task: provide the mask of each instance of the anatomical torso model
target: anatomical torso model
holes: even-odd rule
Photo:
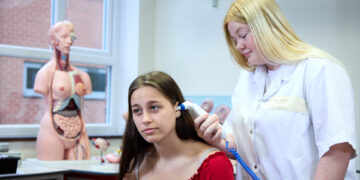
[[[83,96],[92,93],[92,88],[90,78],[88,74],[75,67],[70,64],[69,57],[70,48],[75,38],[74,33],[74,29],[72,23],[68,21],[60,21],[49,29],[49,39],[53,49],[53,55],[49,62],[44,65],[38,72],[35,79],[34,91],[43,95],[45,102],[45,112],[41,120],[40,127],[36,141],[37,153],[37,158],[40,160],[81,160],[90,159],[89,139],[85,127],[85,122],[82,117],[83,101]]]

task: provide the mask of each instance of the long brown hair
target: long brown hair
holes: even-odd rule
[[[119,178],[121,179],[128,173],[132,172],[136,165],[140,165],[144,159],[146,153],[149,148],[153,146],[153,144],[146,141],[140,134],[137,129],[133,120],[133,115],[131,109],[131,97],[134,91],[142,87],[146,86],[150,86],[155,88],[168,99],[174,106],[177,102],[181,103],[185,101],[182,93],[180,89],[174,80],[167,74],[163,72],[159,71],[154,71],[138,76],[132,83],[129,88],[128,97],[128,104],[129,114],[125,130],[123,142],[123,152],[122,152],[119,170]],[[192,140],[204,142],[197,134],[194,126],[194,122],[192,117],[187,111],[183,111],[180,117],[176,119],[176,133],[179,138],[183,140],[187,140],[192,139]]]

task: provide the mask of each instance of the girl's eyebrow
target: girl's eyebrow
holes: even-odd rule
[[[149,101],[145,104],[149,104],[157,103],[161,102],[157,100],[152,100],[150,101]],[[132,107],[137,107],[141,106],[137,104],[133,104],[133,105],[130,106]]]
[[[157,100],[153,100],[148,102],[149,104],[161,102]]]

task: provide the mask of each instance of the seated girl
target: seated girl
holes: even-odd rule
[[[176,82],[166,73],[155,71],[140,76],[135,79],[129,87],[128,102],[129,113],[124,136],[123,145],[123,151],[120,162],[120,179],[182,179],[234,179],[233,168],[231,163],[224,153],[204,142],[196,133],[193,120],[189,112],[185,111],[181,112],[176,110],[179,104],[184,102],[184,98]]]

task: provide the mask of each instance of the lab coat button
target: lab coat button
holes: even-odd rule
[[[254,168],[257,169],[257,165],[255,165]]]
[[[254,131],[250,130],[250,134],[253,134],[253,132]]]

